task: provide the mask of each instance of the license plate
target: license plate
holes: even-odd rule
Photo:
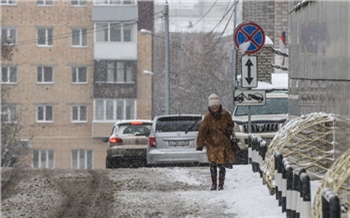
[[[186,141],[184,140],[179,141],[181,140],[177,141],[169,141],[169,146],[189,146],[189,142],[187,139]]]

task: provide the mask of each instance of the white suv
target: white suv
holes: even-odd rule
[[[268,145],[275,135],[283,125],[286,121],[288,117],[288,96],[287,91],[273,91],[266,93],[266,104],[262,106],[250,106],[251,110],[251,133],[256,135],[260,135],[262,139],[264,139]],[[235,107],[233,114],[233,120],[235,123],[235,129],[236,136],[239,141],[239,145],[242,150],[248,149],[248,106],[239,105]]]

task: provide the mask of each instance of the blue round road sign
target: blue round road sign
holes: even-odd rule
[[[243,23],[238,26],[235,30],[234,35],[234,41],[237,48],[239,48],[241,44],[251,41],[249,46],[245,52],[247,54],[253,54],[257,52],[264,46],[265,40],[265,35],[263,30],[260,26],[253,22],[246,22],[248,23]]]

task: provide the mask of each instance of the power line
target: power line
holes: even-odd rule
[[[130,23],[133,22],[137,23],[137,19],[132,19],[128,20],[120,22],[99,22],[102,23],[114,23],[123,24],[123,26],[133,25],[135,23]],[[69,33],[65,33],[56,35],[53,37],[52,36],[52,40],[56,39],[56,40],[68,38],[69,38],[73,36],[70,31]],[[15,44],[19,45],[23,45],[35,43],[37,42],[38,38],[34,38],[36,39],[31,39],[27,40],[19,41]],[[93,27],[94,28],[89,28],[87,29],[87,33],[93,33],[106,30],[105,29],[105,28],[96,29]],[[129,25],[125,25],[125,23],[127,24]],[[112,29],[113,31],[113,28],[109,28]],[[79,35],[81,34],[76,34]],[[83,29],[82,27],[81,29]]]

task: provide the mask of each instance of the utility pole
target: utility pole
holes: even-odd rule
[[[169,114],[170,102],[170,82],[169,84],[170,78],[170,58],[169,35],[169,11],[168,2],[166,1],[164,8],[163,14],[164,20],[165,32],[164,30],[165,37],[164,35],[165,43],[165,112],[163,113],[168,114]]]
[[[235,43],[232,43],[233,47],[232,60],[232,79],[233,99],[233,107],[232,112],[233,112],[235,105],[235,100],[234,102],[235,94],[235,90],[238,83],[237,82],[237,70],[236,72],[237,66],[237,50],[234,44]],[[239,0],[234,0],[234,8],[233,25],[233,30],[235,31],[237,19],[237,4]],[[233,37],[232,40],[234,40]]]

